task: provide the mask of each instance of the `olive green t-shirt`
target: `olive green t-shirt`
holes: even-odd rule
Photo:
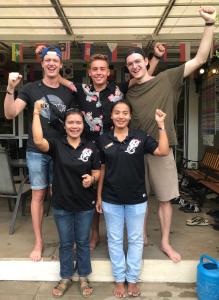
[[[157,124],[155,120],[155,110],[158,108],[164,111],[167,115],[165,121],[165,125],[170,145],[176,145],[177,143],[176,133],[174,124],[174,120],[180,95],[182,88],[183,84],[184,64],[178,67],[169,69],[164,71],[160,73],[155,77],[147,81],[142,84],[132,86],[128,91],[126,95],[126,99],[132,107],[132,117],[131,126],[137,129],[143,130],[157,140],[159,135]]]

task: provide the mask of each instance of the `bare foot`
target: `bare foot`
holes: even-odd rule
[[[141,292],[139,287],[137,283],[128,283],[128,296],[136,297],[140,296]]]
[[[31,260],[37,262],[35,261],[40,261],[42,258],[42,253],[43,247],[42,243],[36,243],[31,253],[30,254],[30,258]]]
[[[99,235],[98,237],[92,237],[90,241],[90,251],[92,251],[96,248],[100,241]]]
[[[181,260],[181,255],[172,248],[171,245],[167,244],[168,245],[163,246],[165,245],[161,245],[161,247],[160,247],[163,252],[175,263],[180,262]]]
[[[120,298],[125,298],[126,296],[125,287],[124,282],[116,282],[115,284],[115,288],[113,293],[115,297]]]

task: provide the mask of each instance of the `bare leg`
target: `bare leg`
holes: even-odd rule
[[[126,297],[125,287],[124,282],[116,282],[115,284],[115,288],[113,293],[115,297],[119,298],[123,298]]]
[[[147,246],[148,244],[148,238],[147,227],[148,213],[148,207],[145,214],[144,225],[144,246]]]
[[[92,224],[91,233],[90,246],[90,250],[93,251],[96,247],[100,240],[99,229],[99,227],[100,215],[95,211]]]
[[[161,243],[161,250],[175,263],[180,261],[181,259],[181,255],[172,248],[169,241],[170,230],[172,217],[172,207],[170,201],[162,202],[160,200],[159,204],[158,213],[160,221],[161,231],[162,236]]]
[[[41,260],[42,256],[43,243],[42,236],[42,226],[44,198],[45,197],[46,189],[41,189],[43,190],[32,190],[32,191],[31,212],[33,229],[35,237],[35,242],[34,247],[31,253],[30,252],[30,257],[32,261],[37,261]]]
[[[140,296],[140,293],[141,295],[140,289],[137,283],[130,283],[129,281],[128,286],[128,296],[136,297]]]

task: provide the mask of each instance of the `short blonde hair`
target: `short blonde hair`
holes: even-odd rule
[[[109,59],[107,55],[101,54],[95,54],[91,56],[89,64],[89,69],[91,66],[92,62],[94,62],[96,60],[101,60],[106,61],[108,68],[109,66]]]

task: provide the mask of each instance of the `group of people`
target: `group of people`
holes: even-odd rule
[[[199,12],[205,22],[205,28],[196,56],[178,67],[167,70],[153,77],[152,73],[164,51],[164,47],[160,43],[155,46],[155,54],[150,63],[150,67],[148,71],[148,59],[141,48],[130,49],[126,56],[126,65],[132,78],[128,83],[118,85],[107,80],[110,72],[108,58],[101,54],[93,55],[89,64],[88,73],[92,81],[91,85],[70,83],[59,76],[62,65],[61,51],[55,47],[44,47],[41,52],[43,80],[25,84],[20,90],[16,99],[14,99],[14,91],[22,79],[22,75],[9,74],[8,86],[4,104],[5,116],[9,119],[15,118],[27,105],[30,122],[27,149],[27,162],[32,192],[31,210],[35,244],[30,256],[33,261],[38,261],[42,258],[43,244],[42,233],[43,201],[48,188],[52,187],[52,199],[53,213],[59,237],[60,275],[61,279],[52,291],[53,296],[61,297],[72,283],[72,276],[77,271],[82,295],[86,297],[92,294],[93,290],[88,281],[88,276],[91,272],[90,250],[95,248],[99,240],[99,213],[103,212],[106,223],[108,246],[115,283],[114,295],[120,298],[128,295],[137,297],[140,293],[138,282],[141,266],[143,247],[147,240],[146,226],[148,196],[152,191],[159,202],[158,212],[161,228],[161,250],[174,262],[180,262],[181,256],[170,244],[169,238],[172,215],[171,200],[179,195],[177,173],[172,148],[177,142],[174,126],[174,120],[176,109],[184,79],[206,62],[211,48],[216,12],[213,7],[201,7]],[[123,249],[123,239],[124,225],[127,229],[128,244],[127,255]],[[74,243],[77,247],[73,252]]]

